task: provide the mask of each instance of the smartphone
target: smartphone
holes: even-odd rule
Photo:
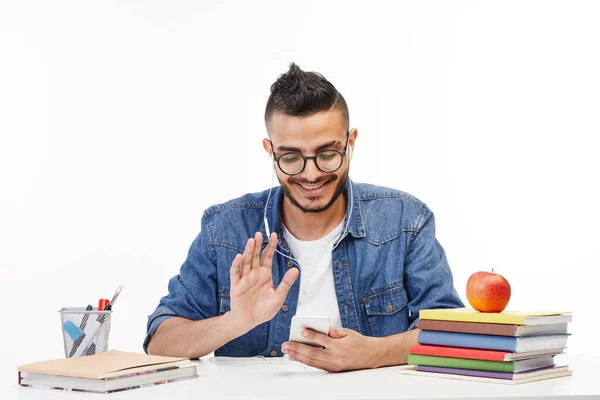
[[[289,341],[293,341],[318,347],[323,347],[318,343],[303,337],[302,332],[305,328],[328,335],[330,323],[329,316],[318,316],[296,315],[292,317]]]

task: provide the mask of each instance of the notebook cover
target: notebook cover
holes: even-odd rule
[[[71,358],[66,358],[40,362],[19,366],[18,371],[23,372],[36,373],[52,375],[67,376],[87,378],[100,379],[117,372],[130,372],[133,370],[140,371],[146,369],[153,369],[158,365],[170,363],[183,364],[190,361],[185,358],[155,356],[139,353],[135,353],[113,350],[90,356]]]

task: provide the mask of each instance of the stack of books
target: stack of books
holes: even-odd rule
[[[59,359],[24,365],[18,368],[18,384],[22,386],[102,393],[109,393],[198,377],[195,364],[188,359],[182,358],[155,356],[114,350],[85,357]]]
[[[408,366],[400,371],[405,374],[431,376],[445,378],[516,384],[571,375],[572,371],[565,365],[556,365],[554,356],[565,353],[568,335],[568,324],[572,319],[571,313],[553,312],[519,312],[483,313],[467,308],[459,309],[433,309],[420,311],[418,344],[411,346],[408,358]]]

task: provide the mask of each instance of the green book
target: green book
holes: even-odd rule
[[[539,368],[549,367],[554,365],[554,360],[553,356],[544,356],[521,360],[511,361],[495,361],[457,358],[409,354],[408,359],[408,364],[414,365],[429,366],[475,370],[491,371],[496,372],[508,372],[513,373],[526,371]]]

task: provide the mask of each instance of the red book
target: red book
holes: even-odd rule
[[[497,361],[511,361],[540,356],[548,355],[563,354],[563,348],[517,353],[513,353],[502,351],[476,349],[452,347],[427,345],[416,344],[410,347],[409,353],[413,354],[433,356],[458,358]]]

